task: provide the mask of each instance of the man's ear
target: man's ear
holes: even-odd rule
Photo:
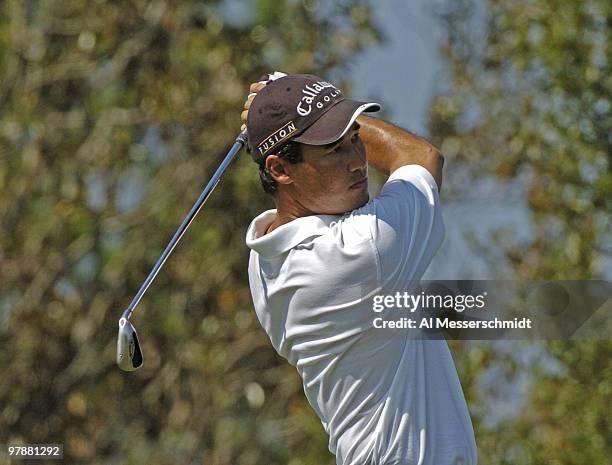
[[[286,170],[287,161],[276,155],[272,154],[266,158],[265,163],[266,168],[270,174],[273,179],[278,183],[287,185],[293,183],[293,180]]]

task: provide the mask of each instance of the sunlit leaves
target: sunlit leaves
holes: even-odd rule
[[[610,49],[611,3],[603,0],[571,1],[549,0],[522,1],[494,0],[483,2],[460,0],[443,5],[439,11],[446,36],[441,47],[451,78],[449,89],[436,97],[431,108],[431,128],[456,172],[467,169],[475,180],[485,175],[518,181],[524,185],[535,233],[529,242],[510,248],[507,241],[500,240],[497,245],[504,249],[519,279],[590,279],[610,273],[610,220],[612,131]],[[515,418],[498,427],[487,426],[485,421],[497,412],[474,410],[482,463],[526,464],[537,463],[589,464],[606,462],[611,453],[609,406],[612,402],[608,386],[612,385],[609,341],[565,342],[534,345],[541,355],[533,364],[517,367],[517,360],[529,347],[516,343],[514,356],[509,359],[501,358],[497,348],[482,349],[508,370],[507,383],[519,384],[522,374],[529,377],[523,405],[517,408]],[[476,383],[488,369],[486,362],[477,360],[470,347],[464,347],[468,360],[460,360],[459,369],[471,404],[491,406],[492,393],[480,390]]]
[[[145,368],[131,376],[120,373],[114,364],[117,321],[240,129],[240,110],[250,82],[273,70],[326,74],[378,37],[365,2],[262,1],[258,3],[165,1],[98,2],[2,2],[0,18],[0,361],[4,370],[0,385],[0,442],[63,443],[65,458],[72,463],[169,463],[177,461],[224,464],[288,463],[297,450],[312,463],[331,463],[322,426],[303,397],[297,373],[275,354],[254,316],[246,273],[248,254],[243,238],[249,220],[271,204],[259,185],[255,166],[246,154],[236,160],[146,295],[135,315],[145,355]]]

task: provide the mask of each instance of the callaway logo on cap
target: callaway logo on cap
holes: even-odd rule
[[[365,111],[379,111],[380,105],[376,103],[367,103],[346,99],[338,88],[317,76],[311,75],[289,75],[277,77],[280,73],[275,73],[265,87],[253,99],[247,118],[247,129],[250,152],[255,161],[261,161],[268,155],[276,152],[290,140],[310,145],[324,145],[337,141],[348,131],[359,114]]]

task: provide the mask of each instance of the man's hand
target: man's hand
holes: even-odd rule
[[[249,94],[245,102],[243,111],[241,114],[241,120],[242,122],[241,131],[244,131],[246,129],[246,125],[248,113],[250,107],[253,99],[258,92],[266,86],[268,82],[273,81],[282,77],[287,76],[287,74],[282,72],[276,71],[271,74],[268,74],[263,77],[261,81],[254,83],[250,84]]]
[[[254,98],[257,93],[266,86],[267,82],[257,82],[251,84],[249,90],[249,94],[244,104],[243,110],[241,114],[241,121],[242,123],[241,127],[241,131],[244,131],[246,129],[246,125],[248,114],[249,109]]]

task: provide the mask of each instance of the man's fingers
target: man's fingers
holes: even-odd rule
[[[266,85],[266,82],[258,82],[250,84],[249,93],[247,99],[244,104],[244,109],[241,114],[241,120],[242,122],[241,131],[246,128],[246,122],[248,114],[248,110],[249,110],[253,100],[257,93],[263,89]]]
[[[256,93],[258,92],[266,86],[266,83],[258,82],[257,83],[253,83],[250,85],[249,92],[252,93]]]
[[[254,94],[253,93],[253,97],[250,97],[246,100],[244,105],[244,109],[248,110],[250,107],[254,98]]]

